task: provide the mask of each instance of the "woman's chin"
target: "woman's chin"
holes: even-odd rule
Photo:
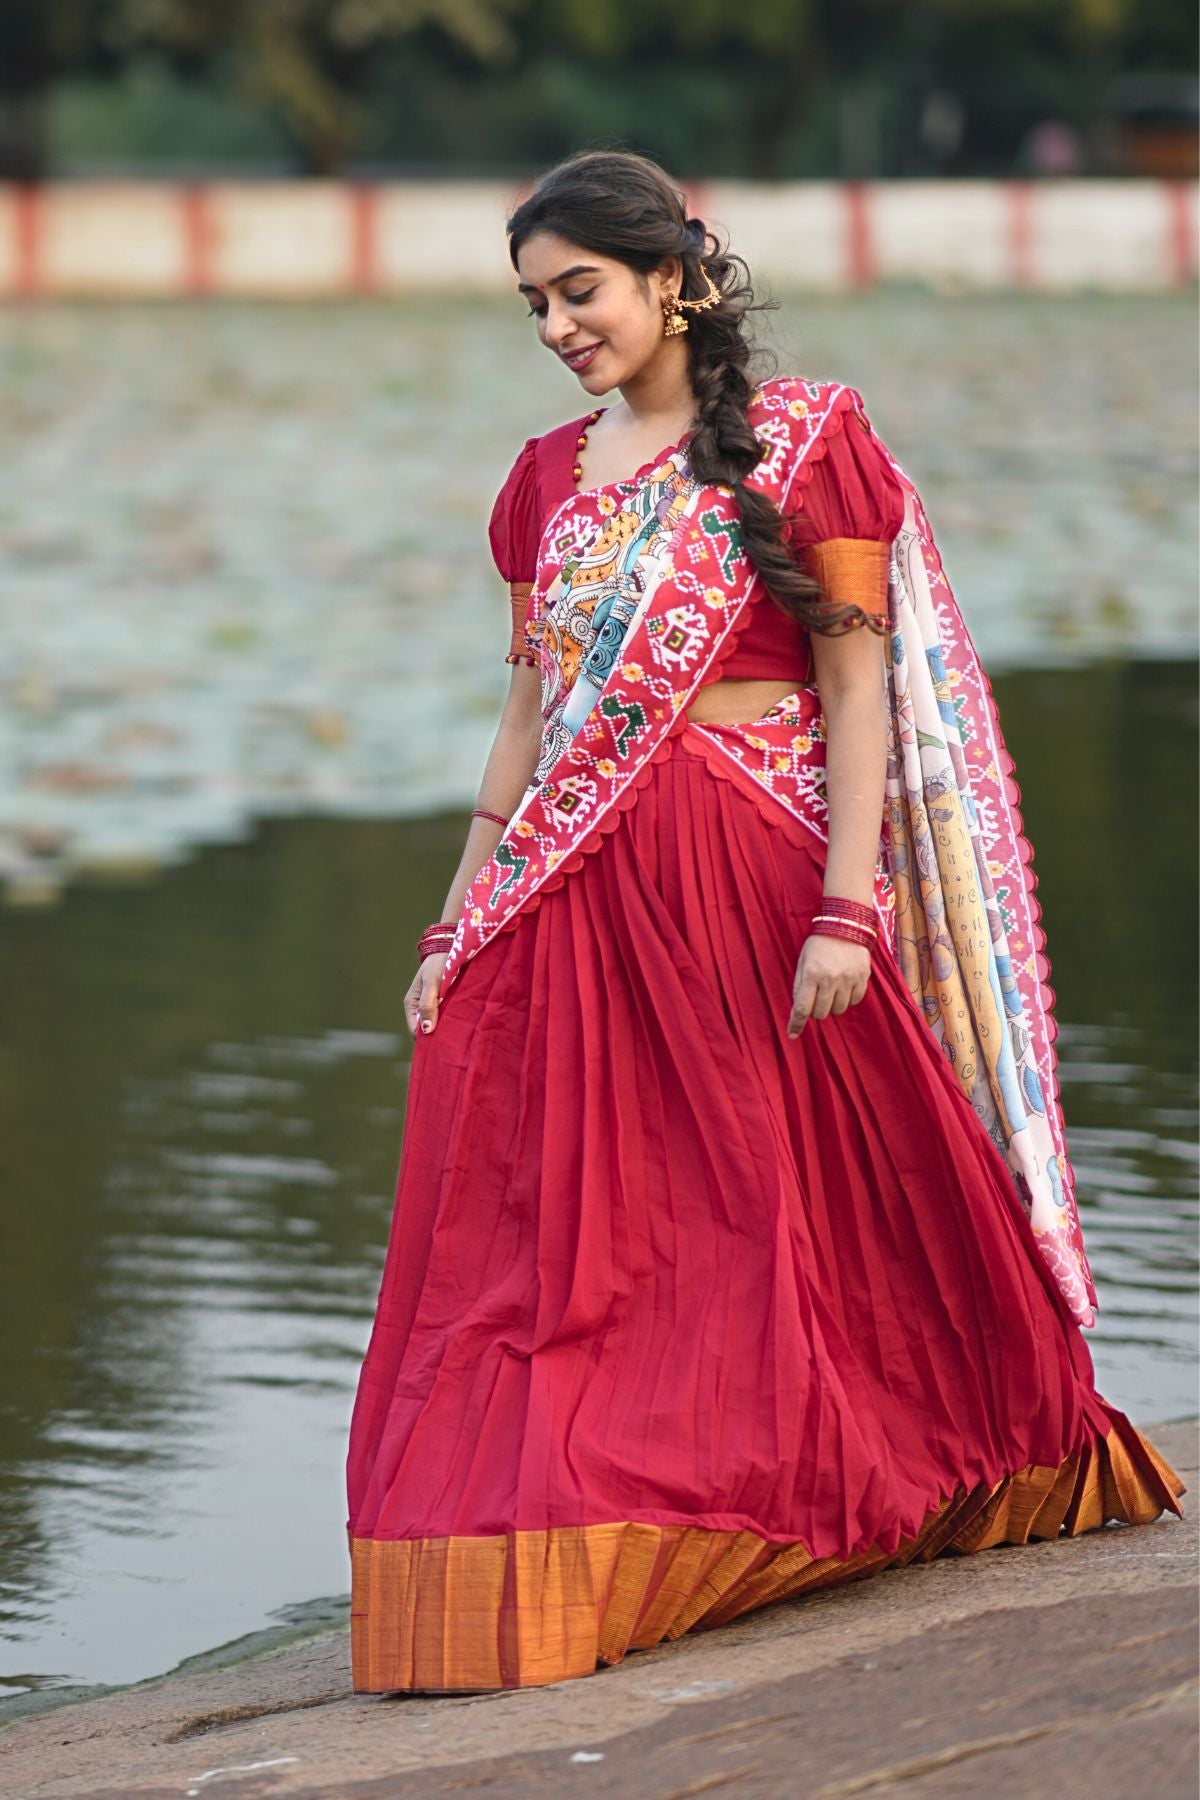
[[[598,396],[612,391],[623,378],[622,371],[615,364],[610,350],[605,344],[589,364],[578,370],[572,371],[581,388],[590,395]]]

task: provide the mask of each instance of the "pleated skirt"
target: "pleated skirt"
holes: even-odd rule
[[[462,969],[431,1035],[416,1038],[394,1211],[374,1322],[353,1408],[347,1467],[354,1690],[476,1691],[556,1682],[770,1602],[915,1559],[1178,1513],[1183,1484],[1131,1422],[1096,1393],[1090,1353],[1044,1266],[1009,1174],[883,944],[861,1003],[786,1037],[796,961],[822,894],[824,844],[768,800],[725,778],[713,742],[689,724],[597,852]]]

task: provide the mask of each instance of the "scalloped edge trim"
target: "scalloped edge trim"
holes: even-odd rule
[[[538,910],[544,896],[561,888],[568,876],[577,872],[583,865],[586,857],[602,847],[605,839],[618,829],[623,814],[629,811],[650,779],[655,766],[671,755],[681,722],[678,718],[669,728],[663,739],[610,805],[600,821],[584,836],[571,854],[530,894],[519,908],[493,930],[491,935],[473,954],[469,961],[473,961],[494,941],[513,931]],[[460,975],[468,964],[462,964],[459,970]],[[681,715],[683,726],[689,722]]]
[[[804,824],[778,802],[770,798],[739,765],[732,763],[720,746],[703,733],[704,727],[697,722],[688,721],[699,737],[681,736],[681,745],[690,755],[704,762],[715,778],[728,783],[753,802],[763,818],[795,847],[812,853],[815,845],[828,842],[816,827]],[[758,724],[759,719],[745,723]]]

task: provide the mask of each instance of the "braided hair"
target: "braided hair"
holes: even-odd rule
[[[746,314],[778,306],[777,301],[755,299],[748,265],[699,220],[688,216],[686,198],[654,159],[624,151],[596,150],[575,153],[550,169],[507,219],[510,257],[515,269],[521,246],[537,231],[551,232],[582,248],[628,265],[642,279],[673,255],[683,266],[682,299],[700,298],[707,293],[700,262],[720,294],[719,304],[686,314],[689,378],[696,401],[696,428],[688,451],[692,470],[704,484],[728,484],[737,499],[746,554],[780,609],[812,629],[827,633],[866,621],[867,614],[853,604],[833,608],[824,602],[821,585],[806,572],[788,544],[785,519],[773,501],[745,480],[760,460],[761,447],[746,414],[756,384],[751,365],[774,362],[774,353],[755,346],[745,331]]]

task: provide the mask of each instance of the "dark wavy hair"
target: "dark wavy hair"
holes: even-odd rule
[[[515,269],[521,246],[537,231],[549,231],[586,250],[626,264],[642,279],[673,255],[683,262],[682,299],[701,298],[707,291],[700,270],[701,260],[722,298],[716,306],[686,314],[690,382],[697,401],[697,427],[690,446],[690,465],[703,483],[728,483],[737,498],[746,552],[776,604],[809,627],[827,633],[867,618],[854,604],[833,608],[824,603],[820,584],[806,573],[786,540],[784,515],[762,491],[744,481],[760,460],[760,446],[746,414],[755,385],[751,364],[769,362],[774,373],[774,353],[755,346],[746,333],[747,314],[778,306],[776,301],[755,299],[748,265],[698,219],[689,218],[684,194],[654,159],[620,150],[592,150],[576,153],[548,170],[506,220],[510,258]]]

